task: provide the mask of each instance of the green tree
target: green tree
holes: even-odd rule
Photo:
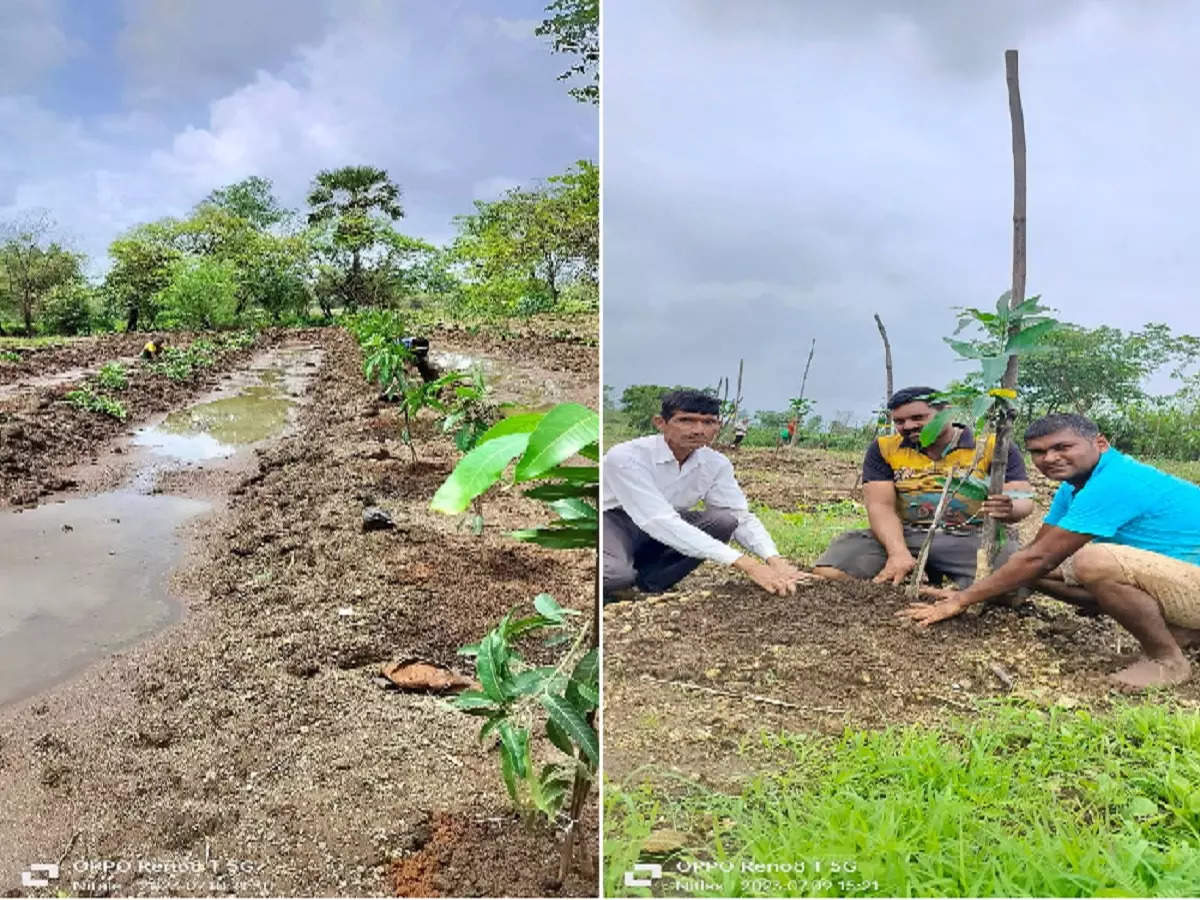
[[[254,228],[265,231],[289,218],[291,211],[283,208],[273,194],[272,181],[258,176],[251,176],[243,180],[213,191],[197,206],[197,211],[204,206],[216,207],[249,222]]]
[[[236,267],[230,262],[195,257],[178,260],[173,267],[170,282],[160,293],[161,317],[165,325],[200,330],[227,327],[233,324],[236,316],[238,284]]]
[[[0,246],[0,305],[18,315],[23,323],[25,333],[31,335],[42,304],[54,287],[82,280],[83,256],[67,249],[56,242],[47,240],[53,226],[49,219],[40,215],[8,226],[3,242]]]
[[[498,201],[475,201],[476,213],[455,218],[460,232],[453,245],[455,258],[466,265],[469,279],[465,288],[470,303],[479,310],[500,307],[507,312],[515,312],[522,303],[547,308],[555,306],[567,285],[581,280],[595,285],[598,276],[599,246],[599,186],[598,167],[583,159],[566,173],[548,178],[545,183],[529,189],[513,188]]]
[[[627,415],[629,425],[639,433],[646,434],[654,431],[653,417],[660,414],[663,395],[676,388],[660,385],[630,385],[621,394],[621,410]]]
[[[587,84],[569,89],[570,95],[580,102],[599,104],[599,0],[555,0],[545,10],[552,15],[541,23],[535,31],[538,36],[551,36],[553,52],[575,55],[577,61],[559,76],[559,80],[567,80],[577,75],[587,79]]]
[[[140,326],[153,327],[157,317],[159,292],[171,282],[174,264],[184,256],[173,244],[173,224],[168,220],[137,226],[110,244],[108,251],[112,264],[103,281],[102,290],[106,314],[112,325],[123,319],[126,331],[134,331]]]
[[[346,306],[353,312],[363,300],[366,292],[366,279],[363,262],[364,257],[384,241],[383,232],[379,227],[381,219],[390,223],[405,215],[399,202],[400,188],[390,180],[385,170],[367,166],[348,166],[334,170],[323,170],[317,174],[307,199],[310,209],[307,220],[309,224],[326,228],[328,233],[329,262],[340,269],[339,292]],[[348,256],[348,264],[342,262],[342,256]]]
[[[41,309],[41,321],[44,332],[52,334],[75,335],[91,333],[93,323],[96,289],[81,279],[55,285],[49,291]]]

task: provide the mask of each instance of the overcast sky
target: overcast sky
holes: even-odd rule
[[[453,235],[452,216],[473,211],[472,200],[495,198],[506,188],[563,171],[578,159],[597,157],[597,107],[575,102],[556,78],[570,63],[532,33],[545,14],[542,0],[499,0],[495,2],[386,0],[3,0],[0,17],[0,223],[42,208],[59,222],[59,233],[92,258],[92,271],[104,266],[106,246],[118,233],[137,223],[186,212],[210,191],[253,174],[271,178],[284,205],[299,207],[317,170],[361,163],[383,167],[403,189],[401,230],[440,243]]]
[[[967,370],[940,339],[954,329],[953,305],[991,306],[1011,282],[1012,158],[1003,50],[1018,48],[1028,150],[1028,295],[1038,293],[1068,321],[1132,329],[1156,320],[1200,335],[1200,59],[1200,3],[1157,0],[1142,3],[926,0],[922,3],[846,0],[842,3],[697,0],[604,0],[604,382],[620,389],[631,383],[710,385],[746,358],[745,394],[749,409],[781,409],[798,391],[810,340],[817,340],[807,392],[825,417],[845,409],[865,418],[883,396],[883,352],[871,313],[883,316],[894,349],[896,387],[926,383],[939,386]]]

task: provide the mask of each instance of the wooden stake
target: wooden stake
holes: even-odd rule
[[[803,400],[808,375],[815,349],[815,338],[813,338],[810,346],[810,350],[803,375],[799,399]],[[798,440],[802,423],[797,419],[797,424],[788,446],[794,446]]]
[[[1019,87],[1018,54],[1017,50],[1006,50],[1005,55],[1006,79],[1008,89],[1014,169],[1013,242],[1012,285],[1010,299],[1010,309],[1024,301],[1026,282],[1026,147],[1023,113]],[[1006,415],[997,423],[995,449],[991,464],[989,494],[1002,494],[1011,439],[1012,419]],[[999,530],[1005,526],[985,515],[983,525],[983,538],[977,560],[976,581],[986,577],[991,573],[998,549]],[[1002,384],[1004,388],[1015,389],[1018,375],[1018,357],[1014,354],[1009,356]],[[1010,336],[1016,332],[1015,327],[1010,330]]]
[[[884,345],[885,355],[886,384],[883,409],[886,410],[888,402],[893,393],[893,367],[891,349],[885,327],[878,313],[874,313],[874,318],[876,323]]]

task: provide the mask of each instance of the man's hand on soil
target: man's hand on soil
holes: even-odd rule
[[[766,564],[780,573],[788,575],[794,578],[798,581],[802,580],[806,580],[812,577],[811,573],[807,573],[803,572],[782,556],[773,556],[766,559]]]
[[[800,573],[793,575],[785,573],[777,567],[759,561],[746,556],[742,556],[732,564],[744,572],[757,584],[770,593],[783,596],[795,593]]]
[[[898,586],[911,572],[916,564],[916,560],[909,552],[902,556],[889,556],[883,568],[872,580],[876,583],[890,583]]]
[[[935,623],[958,615],[966,609],[969,604],[964,602],[959,592],[952,589],[924,588],[919,592],[925,596],[940,598],[932,603],[914,603],[895,614],[898,618],[911,620],[921,627],[926,627]]]

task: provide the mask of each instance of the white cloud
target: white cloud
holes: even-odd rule
[[[80,43],[69,38],[61,26],[59,3],[55,0],[6,0],[0,6],[0,93],[19,91],[39,82],[43,76],[83,50]]]

